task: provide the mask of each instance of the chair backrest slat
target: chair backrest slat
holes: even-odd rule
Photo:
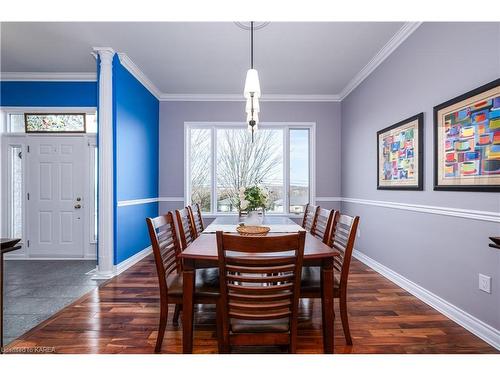
[[[197,203],[192,206],[188,206],[191,215],[195,237],[198,237],[203,231],[205,227],[204,226],[203,220],[201,212],[200,205]]]
[[[217,232],[217,241],[219,257],[219,268],[221,291],[225,312],[224,319],[263,320],[287,318],[291,319],[297,319],[298,301],[300,290],[300,281],[304,250],[305,230],[298,233],[279,236],[249,237]]]
[[[165,215],[154,218],[146,218],[149,233],[154,255],[155,261],[160,287],[160,291],[162,294],[167,292],[167,286],[166,279],[172,273],[181,271],[181,264],[179,256],[180,252],[181,252],[179,242],[176,234],[175,225],[172,212],[169,212]]]
[[[331,232],[334,215],[336,215],[336,211],[332,210],[328,210],[323,208],[318,207],[313,222],[312,226],[310,231],[312,235],[321,240],[325,243],[329,243],[328,242]]]
[[[311,231],[312,226],[318,209],[319,209],[319,206],[312,205],[308,203],[305,207],[303,220],[302,225],[303,228],[307,231]]]
[[[182,246],[182,250],[186,249],[194,240],[196,237],[191,213],[189,208],[185,207],[184,209],[180,210],[176,210],[176,216],[179,233],[180,241]]]
[[[332,247],[340,253],[340,256],[334,258],[334,268],[341,274],[340,285],[345,288],[347,284],[351,259],[355,241],[359,219],[358,215],[354,217],[344,214],[337,214],[334,218],[330,237],[327,244]]]

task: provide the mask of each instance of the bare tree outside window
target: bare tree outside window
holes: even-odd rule
[[[190,129],[190,167],[191,189],[191,202],[200,204],[200,207],[203,212],[211,212],[211,129]]]
[[[253,143],[249,132],[245,129],[217,129],[217,212],[236,212],[238,208],[238,191],[240,187],[248,187],[260,184],[267,188],[270,193],[268,212],[283,212],[283,129],[259,129],[255,134]]]
[[[191,203],[199,203],[203,212],[213,213],[220,212],[238,212],[238,192],[241,186],[246,188],[256,185],[264,186],[269,192],[269,201],[266,210],[271,213],[301,213],[310,196],[309,181],[310,134],[308,128],[297,128],[271,127],[258,129],[253,144],[250,132],[246,128],[223,126],[189,128],[189,187]],[[285,165],[288,165],[288,187],[283,179]],[[290,195],[289,206],[286,208],[285,189],[289,190]],[[216,163],[215,176],[212,160]],[[284,149],[288,149],[288,155],[284,154]],[[215,204],[212,208],[212,198]],[[283,144],[286,140],[288,147]],[[212,137],[214,142],[212,150]]]

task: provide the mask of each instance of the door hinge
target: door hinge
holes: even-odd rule
[[[27,200],[30,200],[30,193],[27,193]]]
[[[30,147],[31,146],[27,145],[27,150],[28,154],[30,151]]]
[[[27,247],[30,247],[30,240],[27,240]]]

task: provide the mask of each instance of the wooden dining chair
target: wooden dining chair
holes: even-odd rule
[[[348,345],[352,345],[352,340],[349,327],[347,308],[347,286],[351,259],[359,220],[359,216],[353,217],[343,214],[336,214],[332,222],[332,229],[327,244],[339,252],[340,256],[334,258],[334,268],[336,272],[334,279],[334,298],[339,299],[340,310],[341,318],[345,339]],[[321,271],[319,267],[304,267],[302,272],[301,291],[301,298],[321,298]]]
[[[310,233],[314,236],[322,241],[327,244],[331,235],[332,224],[333,222],[334,216],[339,213],[334,210],[330,210],[318,207],[311,228]]]
[[[193,225],[194,233],[195,237],[197,237],[202,233],[204,229],[204,225],[200,207],[198,203],[195,204],[191,206],[187,206],[190,212],[191,218]]]
[[[175,211],[179,233],[180,241],[182,246],[182,250],[186,249],[194,240],[196,237],[193,220],[192,221],[192,216],[188,207],[183,208],[185,209]]]
[[[168,304],[176,304],[176,310],[174,314],[174,321],[178,318],[179,310],[177,307],[182,306],[183,300],[183,280],[181,259],[179,257],[181,250],[177,236],[172,212],[169,212],[165,215],[153,218],[146,218],[148,228],[154,255],[159,284],[160,294],[160,317],[158,333],[155,349],[155,352],[160,352],[166,327],[168,314]],[[200,269],[196,271],[196,282],[194,294],[194,303],[207,304],[216,304],[217,314],[217,332],[220,343],[222,341],[221,337],[222,327],[220,316],[220,300],[218,270],[213,268],[211,269]]]
[[[317,213],[320,208],[319,206],[312,205],[308,203],[305,207],[303,220],[301,225],[306,231],[310,231]]]
[[[288,345],[290,353],[296,353],[298,314],[298,303],[304,251],[305,231],[287,235],[259,237],[234,235],[217,231],[217,238],[221,297],[223,310],[222,323],[223,351],[230,352],[232,346],[279,345]]]

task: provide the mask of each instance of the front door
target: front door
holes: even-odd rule
[[[84,256],[83,236],[84,230],[84,188],[86,184],[86,177],[84,160],[85,144],[83,137],[59,136],[40,136],[31,138],[29,142],[29,151],[27,155],[27,229],[29,244],[27,251],[30,257],[79,258]]]

